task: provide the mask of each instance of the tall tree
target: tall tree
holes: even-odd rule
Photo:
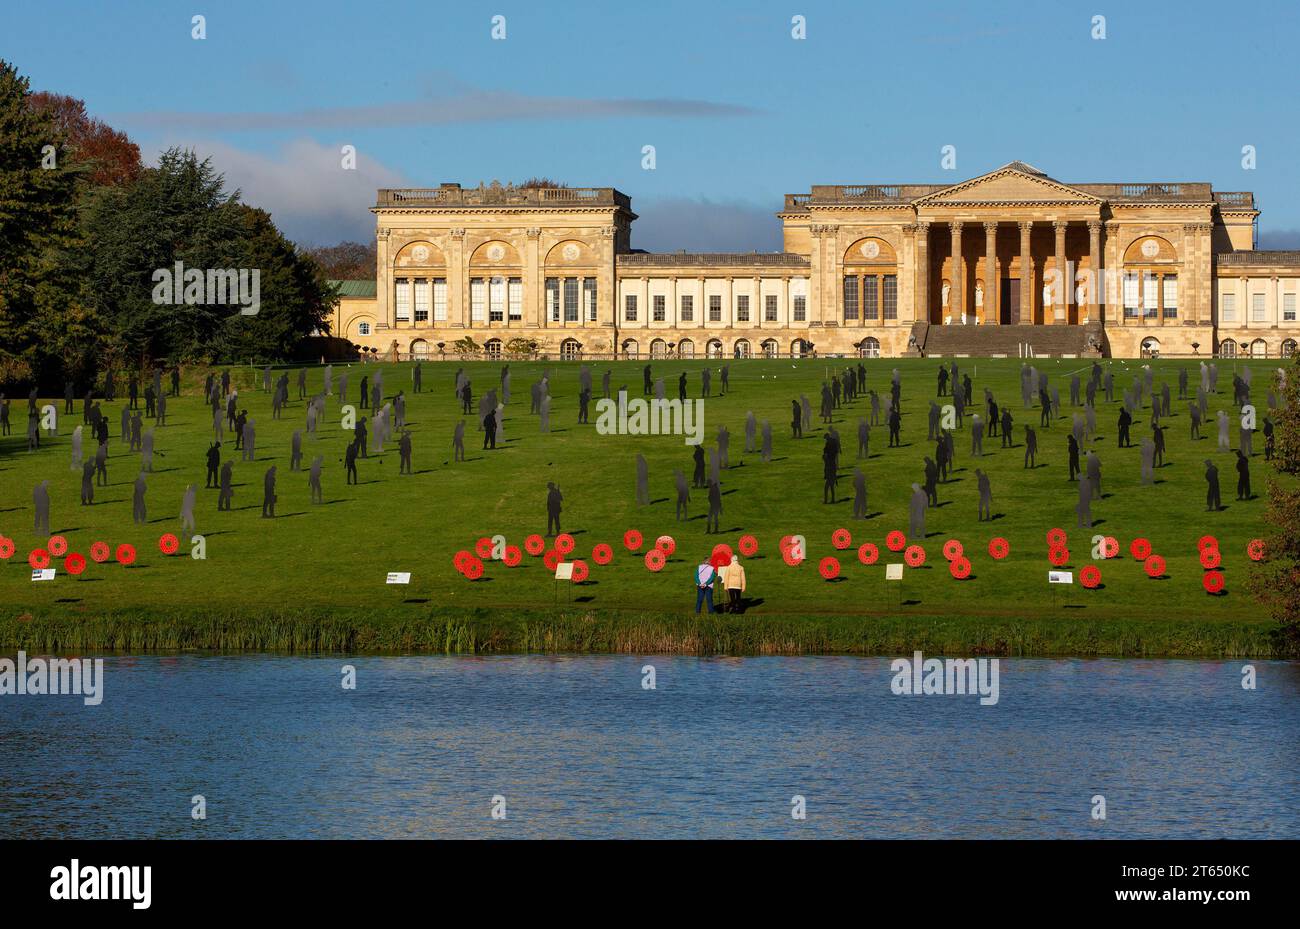
[[[311,249],[310,254],[322,267],[328,278],[340,280],[374,280],[376,273],[376,243],[373,239],[367,244],[349,241],[332,246],[324,246]]]
[[[1274,413],[1275,451],[1273,462],[1276,473],[1269,481],[1266,520],[1269,530],[1265,538],[1267,560],[1257,566],[1250,579],[1251,589],[1270,609],[1273,616],[1281,625],[1280,633],[1292,655],[1300,648],[1300,354],[1285,369],[1285,382],[1279,407]]]
[[[83,101],[69,96],[43,91],[29,94],[28,105],[51,123],[64,141],[64,156],[74,163],[87,167],[86,181],[96,186],[120,186],[136,180],[143,170],[139,148],[126,134],[89,115]]]

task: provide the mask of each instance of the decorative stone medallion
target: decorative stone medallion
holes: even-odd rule
[[[487,256],[490,261],[497,262],[501,261],[505,255],[505,249],[500,243],[493,243],[487,250]]]
[[[1142,244],[1140,248],[1141,254],[1148,259],[1155,258],[1159,253],[1159,243],[1153,239],[1147,239]]]
[[[411,256],[415,262],[423,264],[428,260],[430,253],[428,247],[424,245],[417,245],[412,249]]]
[[[874,260],[880,255],[880,249],[878,243],[874,241],[866,241],[860,248],[861,253],[867,260]]]
[[[580,248],[574,243],[568,243],[563,248],[562,252],[563,258],[567,261],[576,261],[580,254]]]

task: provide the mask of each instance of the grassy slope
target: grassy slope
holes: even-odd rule
[[[821,504],[820,424],[802,442],[789,439],[789,399],[806,392],[816,408],[820,380],[838,360],[733,362],[731,395],[706,401],[706,447],[724,422],[732,432],[732,469],[724,474],[724,541],[752,532],[761,542],[760,556],[747,561],[752,608],[745,619],[702,627],[678,617],[694,603],[690,568],[717,539],[704,536],[704,493],[695,492],[690,522],[674,521],[672,469],[691,470],[690,450],[678,436],[599,436],[593,426],[576,426],[577,364],[553,364],[553,432],[543,437],[527,411],[528,387],[544,366],[515,363],[504,447],[482,453],[471,416],[465,464],[450,464],[450,435],[460,410],[451,393],[456,363],[425,365],[423,395],[409,394],[409,366],[384,366],[387,395],[406,388],[417,474],[399,478],[396,448],[361,463],[361,485],[345,487],[335,401],[328,407],[335,427],[304,443],[304,458],[325,454],[326,506],[310,505],[305,475],[288,471],[289,435],[303,424],[303,403],[294,399],[278,423],[249,369],[235,372],[259,435],[257,464],[236,463],[236,509],[218,514],[213,491],[202,490],[209,424],[198,371],[187,377],[186,396],[171,403],[148,493],[151,525],[131,525],[130,487],[137,466],[116,437],[119,403],[103,405],[112,426],[109,488],[98,488],[96,507],[77,506],[79,476],[68,469],[68,436],[81,415],[61,422],[59,436],[30,455],[20,433],[0,442],[0,531],[16,540],[20,553],[0,570],[0,642],[69,637],[32,631],[80,625],[120,642],[111,629],[152,615],[148,641],[212,645],[214,619],[241,627],[248,646],[293,646],[310,626],[332,623],[342,644],[443,650],[437,630],[461,621],[478,648],[560,646],[582,649],[638,646],[807,650],[891,650],[933,633],[975,649],[1000,640],[1040,652],[1255,653],[1265,648],[1270,624],[1243,591],[1246,541],[1262,533],[1263,498],[1236,503],[1233,457],[1215,452],[1212,427],[1198,444],[1188,440],[1185,403],[1168,422],[1169,462],[1150,488],[1138,483],[1138,449],[1115,449],[1116,404],[1103,405],[1098,415],[1105,499],[1094,504],[1096,530],[1128,540],[1145,534],[1168,562],[1168,579],[1150,580],[1127,558],[1103,564],[1104,589],[1055,598],[1047,584],[1044,533],[1054,525],[1070,531],[1073,566],[1087,562],[1086,539],[1073,531],[1076,493],[1064,470],[1068,417],[1040,434],[1039,469],[1022,469],[1023,447],[1004,451],[989,439],[981,465],[992,479],[997,521],[979,525],[968,428],[957,436],[958,470],[927,519],[929,567],[907,572],[902,611],[879,566],[867,569],[845,552],[843,581],[826,584],[816,574],[816,559],[833,552],[829,533],[840,525],[878,545],[891,528],[905,528],[910,483],[921,479],[928,400],[933,396],[937,360],[867,362],[869,386],[885,393],[893,366],[904,374],[904,448],[887,449],[885,428],[873,429],[872,457],[865,462],[872,518],[860,523],[850,518],[857,417],[866,413],[866,399],[836,412],[846,467],[839,505]],[[616,545],[616,561],[574,592],[576,613],[554,612],[555,585],[537,558],[513,570],[490,564],[484,579],[471,584],[452,571],[451,554],[483,535],[502,533],[514,544],[545,526],[545,481],[555,480],[565,492],[564,528],[575,534],[582,557],[600,540]],[[41,477],[50,477],[54,525],[83,553],[94,539],[133,542],[141,552],[136,567],[92,566],[83,579],[32,584],[21,556],[41,542],[31,531],[31,487]],[[1020,409],[1017,360],[961,359],[980,399],[985,385],[1013,409],[1018,444],[1038,413]],[[207,537],[208,559],[164,558],[155,549],[158,533],[177,529],[181,494],[189,481],[199,485],[198,528]],[[679,550],[662,574],[651,574],[617,543],[629,527],[677,536]],[[1195,541],[1207,531],[1220,538],[1230,593],[1214,599],[1202,593]],[[743,451],[745,413],[773,422],[776,460],[767,465]],[[939,548],[948,537],[960,538],[973,555],[974,577],[961,584],[949,578]],[[1218,459],[1227,510],[1205,514],[1202,459]],[[812,559],[798,568],[785,567],[776,551],[779,536],[798,531],[809,538]],[[280,519],[260,520],[261,476],[271,463],[279,466]],[[680,370],[689,371],[691,396],[698,396],[700,362],[656,362],[672,396]],[[652,505],[638,508],[633,498],[636,453],[649,460]],[[640,396],[642,362],[615,364],[613,382]],[[1086,362],[1042,360],[1068,407],[1068,373]],[[497,382],[499,364],[466,364],[478,395]],[[1254,400],[1261,409],[1274,362],[1254,362]],[[994,564],[984,551],[994,533],[1012,541],[1013,557]],[[1228,405],[1233,363],[1225,362],[1211,412]],[[1112,361],[1118,394],[1138,368],[1133,362]],[[1180,361],[1155,362],[1156,382],[1175,382]],[[413,572],[410,588],[385,586],[389,569]],[[1260,454],[1254,461],[1254,490],[1261,495],[1268,471]],[[353,401],[361,376],[377,366],[351,367]],[[14,408],[15,433],[23,432],[24,403]]]

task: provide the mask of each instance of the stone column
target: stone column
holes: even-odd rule
[[[996,325],[1000,322],[999,312],[1000,284],[997,278],[996,261],[996,242],[998,222],[984,222],[986,238],[983,303],[985,322]]]
[[[1069,288],[1065,252],[1065,242],[1068,223],[1063,221],[1054,221],[1053,225],[1055,233],[1055,268],[1057,276],[1058,285],[1055,293],[1052,323],[1068,323]]]
[[[523,304],[522,311],[522,325],[527,328],[538,328],[544,302],[544,284],[540,250],[541,227],[531,227],[526,230],[525,266],[522,287]],[[507,292],[507,326],[509,323],[509,296]]]
[[[1104,277],[1100,266],[1101,258],[1100,238],[1102,225],[1100,221],[1088,221],[1089,237],[1089,269],[1091,277],[1091,284],[1088,290],[1087,308],[1089,321],[1101,322],[1099,314],[1099,296],[1104,286]]]
[[[1023,221],[1018,224],[1020,232],[1020,296],[1019,319],[1012,321],[1024,324],[1033,324],[1034,289],[1035,285],[1034,280],[1031,241],[1033,221]]]
[[[753,286],[751,300],[753,304],[751,307],[751,325],[755,328],[761,328],[763,322],[765,310],[762,288],[762,278],[756,275],[753,279]]]
[[[928,246],[930,223],[921,221],[916,228],[916,252],[914,321],[930,322],[928,284],[930,275]]]
[[[962,222],[955,221],[950,223],[952,260],[949,311],[954,323],[960,323],[964,305],[964,278],[961,251]]]
[[[386,230],[382,230],[377,233],[377,294],[375,324],[377,328],[385,328],[390,325],[393,314],[392,303],[393,278],[389,252],[389,239],[390,233]]]
[[[469,309],[466,291],[467,285],[467,265],[468,257],[465,253],[465,241],[466,231],[462,228],[452,228],[451,233],[451,253],[448,257],[447,279],[448,321],[451,325],[461,328],[469,328]]]

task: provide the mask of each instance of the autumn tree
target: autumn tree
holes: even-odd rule
[[[85,166],[88,183],[98,186],[120,186],[136,180],[142,171],[139,147],[124,133],[89,115],[83,101],[69,96],[42,91],[28,95],[27,104],[53,126],[63,142],[63,155],[75,165]]]
[[[329,279],[342,280],[374,280],[376,273],[376,243],[373,239],[367,244],[350,241],[331,246],[323,246],[310,249],[308,253],[321,267]]]

